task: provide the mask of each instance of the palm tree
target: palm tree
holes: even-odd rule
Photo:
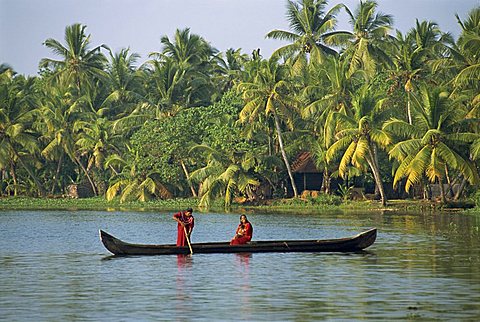
[[[151,61],[150,64],[153,68],[150,79],[150,88],[152,89],[148,98],[152,105],[156,107],[155,114],[155,118],[160,118],[163,116],[171,116],[176,114],[187,104],[184,93],[187,91],[185,77],[186,72],[180,69],[173,59],[167,57],[162,61]]]
[[[100,115],[116,119],[128,116],[140,105],[146,101],[142,86],[143,78],[142,71],[136,68],[135,64],[140,56],[135,53],[130,53],[129,49],[125,48],[114,54],[110,51],[109,53],[110,57],[107,69],[107,87],[109,92],[101,107]]]
[[[454,81],[457,86],[467,83],[472,82],[476,83],[478,86],[478,80],[480,77],[480,58],[478,54],[480,50],[480,7],[472,9],[465,21],[461,21],[458,15],[456,15],[458,23],[459,23],[462,29],[462,33],[458,40],[459,51],[454,49],[455,57],[458,62],[460,69],[461,69]]]
[[[199,192],[201,197],[199,205],[208,208],[212,200],[219,195],[223,195],[225,207],[229,207],[235,196],[244,195],[249,195],[253,189],[261,184],[252,172],[255,165],[255,159],[251,153],[240,151],[233,151],[229,153],[223,153],[204,145],[200,145],[192,148],[192,150],[200,151],[207,154],[207,164],[203,167],[196,170],[190,174],[190,178],[194,181],[201,183],[201,188]]]
[[[123,136],[112,132],[111,121],[107,120],[106,118],[96,117],[92,114],[91,120],[76,122],[75,126],[82,130],[78,133],[76,143],[75,141],[76,150],[80,157],[86,157],[87,163],[86,172],[91,173],[93,168],[95,168],[102,173],[105,161],[109,155],[115,154],[120,155],[126,143],[126,138]]]
[[[173,43],[166,35],[161,38],[162,47],[162,52],[154,52],[149,55],[154,59],[148,63],[154,65],[154,69],[161,70],[164,64],[168,65],[166,72],[170,75],[176,75],[178,99],[172,104],[185,108],[195,106],[209,105],[211,100],[212,91],[215,87],[210,79],[214,63],[214,55],[219,52],[201,37],[195,34],[190,34],[190,28],[180,30],[176,30]]]
[[[382,45],[385,41],[389,39],[388,33],[391,29],[393,21],[392,16],[380,12],[376,13],[378,5],[375,0],[360,1],[360,3],[353,14],[346,6],[346,11],[350,18],[350,23],[353,28],[353,33],[350,34],[353,41],[346,49],[345,53],[350,59],[350,66],[349,73],[351,74],[358,69],[363,69],[371,77],[377,69],[377,64],[382,63],[391,64],[391,60]]]
[[[327,131],[332,129],[326,125],[326,121],[331,112],[339,111],[350,105],[351,96],[357,86],[363,82],[362,73],[358,72],[352,75],[348,74],[349,66],[349,61],[344,59],[343,55],[340,57],[332,57],[326,60],[324,64],[311,68],[308,81],[303,91],[303,95],[308,102],[302,112],[302,117],[314,120],[315,124],[315,131],[319,131],[324,132],[325,138],[331,137],[331,135],[327,135]]]
[[[44,188],[31,167],[26,161],[27,157],[34,155],[39,151],[39,145],[34,132],[30,128],[36,112],[28,102],[32,95],[31,90],[34,86],[35,78],[26,79],[22,76],[14,77],[12,69],[6,69],[0,76],[0,169],[9,169],[14,181],[17,181],[15,170],[15,164],[18,162],[27,172],[29,176],[35,183],[40,195],[45,196],[46,192]],[[17,195],[17,183],[13,192]]]
[[[452,104],[447,93],[440,88],[431,89],[423,85],[420,89],[419,97],[414,110],[414,125],[398,119],[392,119],[384,124],[383,129],[400,137],[400,141],[393,146],[389,152],[390,157],[395,159],[400,163],[394,175],[394,187],[402,178],[406,177],[405,189],[407,193],[413,185],[421,182],[424,175],[432,182],[438,182],[440,186],[442,202],[446,201],[442,183],[446,177],[446,168],[455,169],[460,173],[472,184],[478,181],[478,174],[470,162],[459,151],[476,137],[471,133],[458,131],[460,123],[466,115],[465,109]]]
[[[351,164],[356,168],[365,171],[368,165],[371,170],[380,193],[382,205],[386,205],[387,199],[384,190],[379,168],[377,152],[378,148],[387,146],[391,141],[390,135],[381,129],[383,122],[391,113],[388,108],[384,103],[385,99],[381,97],[378,93],[374,93],[373,89],[367,84],[353,94],[352,101],[351,111],[344,109],[338,112],[333,112],[331,118],[336,126],[335,142],[329,147],[326,153],[326,159],[329,163],[336,155],[341,155],[341,160],[339,166],[339,175],[344,178],[347,174],[349,164]]]
[[[241,80],[241,75],[245,68],[245,64],[247,63],[249,59],[248,55],[241,53],[241,48],[237,49],[229,48],[224,54],[220,53],[221,54],[215,56],[213,60],[217,62],[216,74],[218,78],[217,82],[221,85],[216,89],[223,93],[227,91],[234,86],[234,82]]]
[[[50,86],[43,89],[43,99],[40,103],[39,111],[44,121],[37,124],[40,133],[44,133],[40,140],[47,142],[41,154],[48,159],[54,159],[58,158],[58,164],[56,173],[54,179],[54,186],[59,177],[64,160],[65,153],[76,165],[78,165],[90,184],[93,192],[97,195],[97,190],[93,181],[87,170],[81,160],[75,145],[80,122],[85,120],[86,117],[91,114],[84,111],[85,99],[73,99],[68,86],[59,83],[54,86]],[[53,192],[55,186],[52,189]]]
[[[89,81],[95,78],[103,78],[105,74],[103,70],[104,64],[106,60],[104,55],[100,52],[101,48],[107,48],[104,44],[90,49],[90,35],[85,34],[86,25],[74,24],[65,28],[65,46],[55,39],[49,38],[43,44],[61,58],[59,59],[43,58],[40,62],[40,67],[52,70],[54,76],[68,84],[72,83],[76,86],[78,91],[77,96],[81,95],[81,87],[87,85]]]
[[[239,84],[239,90],[243,92],[243,97],[246,103],[239,116],[239,121],[243,123],[248,122],[253,123],[259,119],[263,113],[273,117],[275,127],[275,131],[278,141],[279,146],[292,187],[295,199],[298,195],[296,186],[293,176],[284,145],[282,133],[281,118],[286,125],[292,129],[295,111],[294,108],[296,104],[292,98],[288,76],[288,69],[284,66],[278,64],[273,57],[270,60],[262,62],[256,76],[249,82],[243,82]]]
[[[324,169],[323,176],[324,181],[322,185],[324,191],[329,192],[330,173],[331,165],[328,164],[325,159],[326,152],[332,143],[330,139],[334,136],[335,128],[335,123],[329,121],[332,117],[332,113],[345,110],[345,107],[350,105],[351,95],[357,83],[361,83],[362,79],[357,79],[357,74],[361,76],[359,72],[352,75],[348,75],[349,61],[344,59],[343,56],[335,57],[333,56],[326,59],[324,64],[310,66],[309,78],[308,78],[302,94],[306,103],[305,107],[301,112],[303,118],[312,123],[313,127],[312,131],[317,139],[312,152],[318,167]]]
[[[172,195],[167,186],[162,183],[155,172],[145,173],[138,173],[136,165],[137,161],[135,156],[125,159],[115,153],[106,159],[104,166],[113,169],[117,166],[116,174],[112,176],[110,184],[106,192],[106,200],[111,201],[116,195],[120,194],[120,202],[132,200],[146,201],[151,199],[155,196],[167,199],[172,198]]]
[[[269,32],[265,37],[269,38],[292,41],[292,43],[279,48],[274,52],[272,56],[277,57],[289,57],[293,56],[292,66],[304,66],[308,61],[309,55],[315,62],[322,62],[327,55],[335,55],[338,53],[329,46],[340,43],[342,36],[348,36],[348,32],[334,31],[336,23],[336,15],[342,5],[336,5],[325,13],[325,8],[327,4],[327,0],[303,0],[295,1],[287,0],[287,16],[291,31],[275,30]]]
[[[154,52],[149,56],[158,58],[162,60],[166,57],[170,57],[177,65],[180,69],[185,70],[192,66],[198,66],[204,64],[212,56],[219,52],[200,36],[195,34],[190,34],[190,28],[186,28],[182,30],[177,29],[175,33],[173,43],[168,36],[162,36],[161,41],[163,48],[162,53]]]
[[[393,43],[394,55],[394,63],[396,68],[394,72],[394,77],[402,86],[407,95],[407,117],[410,124],[412,124],[411,105],[411,94],[415,89],[416,82],[421,79],[425,79],[430,74],[429,65],[429,61],[441,57],[441,51],[447,49],[446,44],[451,42],[450,36],[441,32],[436,23],[429,21],[424,21],[420,22],[416,19],[416,27],[411,29],[404,37],[401,32],[397,31],[397,35]]]

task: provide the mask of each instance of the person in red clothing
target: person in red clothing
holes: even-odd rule
[[[188,246],[187,235],[189,239],[194,226],[193,208],[189,208],[184,211],[181,211],[173,215],[173,219],[178,222],[177,229],[177,241],[176,246]]]
[[[241,215],[240,218],[240,223],[237,228],[236,231],[235,235],[232,240],[231,239],[230,245],[236,245],[245,244],[251,240],[252,238],[253,232],[253,228],[251,224],[248,220],[246,216],[247,215]]]

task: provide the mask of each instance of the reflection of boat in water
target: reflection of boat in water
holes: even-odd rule
[[[191,244],[194,253],[247,253],[270,252],[353,252],[362,250],[373,244],[376,238],[377,233],[377,229],[373,228],[352,237],[335,239],[315,240],[256,241],[250,242],[243,245],[231,245],[227,242],[197,243]],[[189,247],[179,247],[173,244],[161,245],[156,245],[134,244],[125,242],[101,230],[100,231],[100,238],[105,247],[112,253],[116,255],[160,255],[187,254],[191,253]]]

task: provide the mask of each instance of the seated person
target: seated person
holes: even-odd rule
[[[241,215],[240,218],[240,223],[237,228],[236,231],[235,235],[232,239],[230,243],[230,245],[236,245],[245,244],[251,240],[252,238],[253,232],[253,228],[251,224],[248,220],[246,216],[247,215]]]

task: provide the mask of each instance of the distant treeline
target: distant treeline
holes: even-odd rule
[[[322,179],[316,189],[325,194],[348,194],[353,187],[371,187],[384,205],[393,190],[404,197],[412,197],[414,192],[430,199],[432,184],[439,189],[439,199],[444,202],[473,194],[478,190],[480,155],[480,7],[473,8],[467,17],[456,17],[462,30],[457,40],[430,21],[419,21],[405,34],[394,30],[392,16],[378,12],[376,1],[362,1],[353,11],[341,4],[330,8],[326,0],[287,1],[288,30],[272,30],[265,37],[286,41],[287,45],[279,48],[269,57],[262,57],[260,49],[247,54],[236,48],[219,53],[208,41],[186,29],[176,31],[172,38],[162,36],[159,52],[151,53],[147,62],[138,66],[139,55],[126,48],[114,53],[105,45],[93,46],[85,25],[76,24],[66,27],[64,40],[47,39],[44,43],[54,57],[40,60],[38,77],[25,77],[6,64],[0,65],[0,194],[4,196],[21,195],[38,196],[65,195],[72,184],[86,186],[92,195],[103,195],[109,200],[118,195],[122,201],[196,196],[203,207],[221,197],[227,206],[237,197],[252,201],[273,197],[299,196],[304,187],[297,187],[296,174],[299,155],[311,159]],[[336,15],[344,11],[349,15],[350,31],[336,31]]]

